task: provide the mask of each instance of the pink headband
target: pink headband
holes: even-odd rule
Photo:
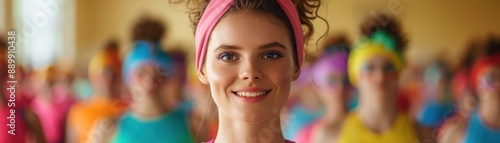
[[[500,53],[499,53],[484,57],[483,57],[477,60],[473,66],[473,67],[471,70],[470,76],[469,78],[473,88],[477,88],[478,86],[477,78],[478,78],[481,71],[482,70],[487,67],[491,67],[489,66],[500,64]]]
[[[198,72],[200,72],[204,61],[207,49],[208,43],[211,33],[217,24],[218,22],[230,7],[233,4],[234,0],[212,0],[208,5],[205,10],[197,26],[195,35],[196,57],[196,67]],[[303,57],[303,51],[304,41],[303,32],[300,20],[296,9],[294,5],[291,0],[276,0],[277,2],[285,13],[290,21],[295,37],[298,62],[299,69],[301,65]]]
[[[312,72],[311,73],[312,81],[318,86],[323,88],[328,87],[326,80],[328,80],[328,73],[334,71],[338,72],[342,74],[347,78],[347,69],[348,57],[348,53],[344,53],[339,52],[327,55],[321,57],[315,65]]]

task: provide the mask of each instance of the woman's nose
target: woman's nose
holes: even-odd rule
[[[249,81],[257,80],[261,79],[263,75],[259,68],[259,66],[257,63],[257,62],[249,60],[250,61],[244,62],[243,61],[242,65],[241,70],[239,75],[242,80]]]

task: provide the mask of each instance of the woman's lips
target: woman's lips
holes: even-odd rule
[[[267,97],[267,96],[271,91],[272,90],[254,89],[246,89],[244,90],[232,91],[233,95],[235,95],[237,98],[238,99],[244,102],[250,102],[252,103],[261,101]]]

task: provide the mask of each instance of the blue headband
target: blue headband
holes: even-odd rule
[[[164,71],[168,72],[169,75],[172,75],[175,70],[175,64],[172,57],[163,51],[162,51],[160,43],[153,43],[145,41],[135,41],[133,48],[125,58],[124,62],[123,71],[123,79],[126,84],[130,84],[130,78],[134,72],[136,70],[142,66],[148,64],[155,64]]]

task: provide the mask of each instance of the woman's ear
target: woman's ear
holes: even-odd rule
[[[294,81],[298,79],[300,75],[300,70],[301,72],[300,67],[298,67],[296,66],[293,74],[293,78],[292,81]]]
[[[208,83],[207,77],[205,73],[206,73],[206,69],[204,65],[202,69],[199,73],[198,71],[198,77],[199,79],[202,83],[207,85]]]

